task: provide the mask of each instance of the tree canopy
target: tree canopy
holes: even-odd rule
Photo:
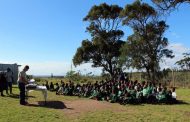
[[[183,3],[187,3],[190,4],[190,0],[152,0],[153,2],[154,3],[160,8],[163,10],[168,10],[176,8],[176,6],[177,6]]]
[[[173,52],[165,47],[169,46],[168,45],[168,40],[163,35],[165,31],[168,27],[165,22],[166,21],[160,21],[158,18],[156,10],[152,7],[145,3],[141,3],[140,1],[137,1],[132,4],[128,5],[127,4],[125,8],[122,12],[122,17],[124,17],[123,24],[128,26],[132,28],[134,33],[130,36],[128,38],[126,44],[122,47],[121,51],[122,53],[122,57],[125,57],[126,61],[130,67],[131,66],[137,69],[145,69],[150,80],[155,80],[156,76],[156,73],[159,72],[160,68],[159,64],[163,57],[173,58],[172,52],[173,54]]]
[[[81,44],[81,45],[77,50],[73,58],[73,62],[75,66],[79,65],[83,63],[92,63],[92,67],[102,67],[104,71],[108,72],[111,76],[113,78],[118,75],[117,73],[121,72],[124,66],[130,67],[141,70],[146,70],[148,79],[153,81],[159,78],[160,68],[160,62],[163,61],[163,57],[170,58],[174,58],[173,52],[167,48],[168,44],[168,39],[163,35],[169,26],[167,25],[165,21],[161,20],[157,10],[153,7],[146,3],[141,2],[140,0],[136,0],[134,3],[126,5],[124,9],[116,5],[109,5],[105,3],[98,5],[94,5],[83,20],[89,24],[85,30],[91,35],[91,39],[84,39]],[[124,32],[120,29],[123,23],[123,26],[130,26],[133,30],[133,34],[128,37],[126,43],[120,39],[124,36]]]
[[[187,70],[190,71],[190,53],[184,53],[183,55],[185,56],[180,60],[175,63],[180,66],[183,70]]]
[[[123,19],[119,17],[121,10],[122,12],[122,8],[117,5],[108,5],[105,3],[102,4],[93,6],[87,15],[83,20],[89,22],[89,26],[85,29],[91,34],[91,40],[87,39],[86,39],[82,41],[82,45],[78,48],[76,54],[74,55],[73,62],[75,66],[80,65],[80,64],[89,62],[92,63],[93,68],[94,67],[103,67],[103,71],[108,71],[113,78],[116,75],[114,71],[119,68],[121,67],[119,63],[118,62],[120,54],[120,50],[121,46],[125,43],[121,39],[124,35],[123,31],[119,29],[121,25],[122,20]]]

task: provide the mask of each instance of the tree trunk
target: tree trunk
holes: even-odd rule
[[[147,74],[148,77],[148,80],[151,80],[151,76],[149,68],[146,68],[148,76]]]

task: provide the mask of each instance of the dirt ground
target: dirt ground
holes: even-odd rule
[[[125,110],[123,106],[121,105],[111,103],[104,101],[99,101],[95,100],[86,99],[84,100],[67,101],[64,101],[64,103],[66,107],[67,108],[63,109],[64,113],[69,117],[77,117],[81,115],[82,114],[88,113],[91,112],[99,111],[110,110],[116,112],[121,112]]]
[[[46,105],[44,102],[45,101],[30,101],[28,105],[26,106],[35,107],[44,107],[48,108],[57,109],[64,112],[64,116],[65,115],[70,118],[76,118],[84,114],[92,112],[101,111],[109,110],[113,112],[121,112],[126,110],[124,106],[123,108],[123,105],[119,105],[118,103],[111,103],[104,101],[100,101],[88,99],[80,99],[78,100],[73,100],[55,101],[47,101]]]

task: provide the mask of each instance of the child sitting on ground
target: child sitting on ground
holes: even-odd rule
[[[177,95],[175,91],[175,88],[172,88],[172,102],[175,103],[176,103],[177,99]]]

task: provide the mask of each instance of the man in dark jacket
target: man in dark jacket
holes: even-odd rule
[[[3,91],[4,90],[6,89],[6,81],[5,74],[6,73],[2,72],[0,74],[0,88],[1,96],[4,96]]]

